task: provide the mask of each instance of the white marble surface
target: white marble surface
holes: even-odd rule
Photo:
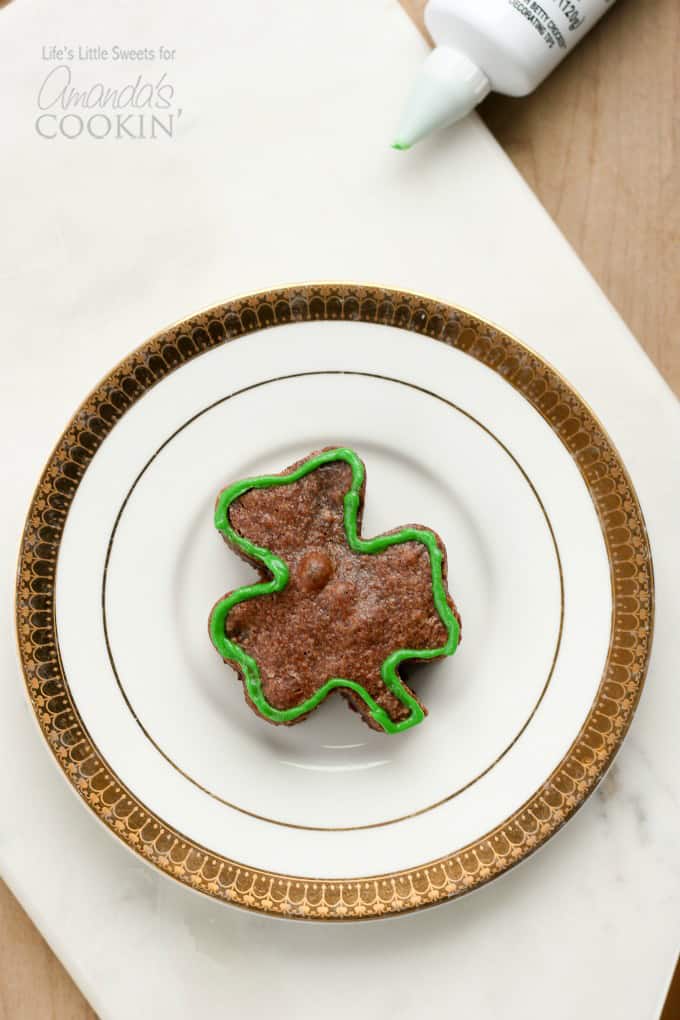
[[[393,0],[291,0],[287,5],[215,5],[208,1],[53,5],[41,0],[1,10],[0,60],[5,71],[0,107],[3,130],[0,285],[3,313],[3,374],[0,383],[4,480],[0,550],[5,622],[1,644],[0,870],[102,1017],[258,1016],[270,1007],[281,1018],[389,1017],[396,1008],[429,1017],[528,1018],[615,1017],[620,1020],[654,1020],[678,950],[680,895],[678,783],[678,612],[680,469],[680,415],[675,399],[481,124],[475,119],[404,158],[385,145],[405,82],[420,60],[424,46]],[[429,292],[475,309],[528,341],[570,378],[605,422],[635,480],[650,530],[656,560],[657,629],[647,688],[623,751],[601,788],[570,824],[535,857],[494,884],[456,903],[402,919],[332,928],[255,918],[204,899],[156,874],[110,837],[76,799],[55,769],[25,703],[11,633],[12,574],[23,513],[41,464],[76,403],[117,358],[171,319],[245,290],[312,278],[362,279]],[[176,47],[173,77],[183,111],[177,138],[157,141],[44,141],[33,132],[43,44],[82,44]],[[131,69],[82,65],[78,74],[122,82]]]

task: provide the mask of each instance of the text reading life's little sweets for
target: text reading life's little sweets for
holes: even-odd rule
[[[83,45],[79,44],[74,46],[53,44],[42,46],[41,56],[44,61],[121,62],[150,62],[158,60],[171,61],[175,59],[176,50],[163,45],[154,48],[146,47],[125,47],[117,45],[106,47],[99,45]]]

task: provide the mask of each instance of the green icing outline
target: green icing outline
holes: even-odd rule
[[[238,481],[222,491],[218,499],[214,519],[216,528],[249,559],[261,562],[271,574],[271,580],[239,588],[218,602],[211,612],[209,626],[211,640],[223,659],[237,663],[244,677],[249,697],[263,716],[277,723],[289,722],[315,709],[333,689],[346,688],[356,692],[369,707],[371,715],[388,734],[398,733],[418,724],[425,717],[422,708],[405,687],[398,674],[398,666],[406,659],[428,660],[454,654],[459,642],[460,626],[447,601],[442,572],[443,554],[432,531],[412,527],[366,540],[357,535],[357,519],[365,471],[363,463],[355,452],[348,448],[334,448],[315,455],[289,474],[262,476]],[[293,483],[320,467],[338,461],[346,462],[352,470],[352,483],[344,498],[344,524],[348,545],[352,551],[365,554],[377,554],[392,546],[415,540],[426,546],[430,560],[434,604],[447,632],[447,641],[441,648],[420,650],[400,649],[390,654],[381,665],[381,675],[386,687],[411,710],[409,717],[396,724],[361,684],[347,679],[331,678],[309,698],[294,708],[280,710],[271,706],[264,695],[258,663],[226,635],[226,618],[233,607],[252,598],[282,591],[289,581],[289,568],[283,560],[268,550],[259,547],[237,533],[229,521],[229,510],[234,501],[249,490],[275,487]]]

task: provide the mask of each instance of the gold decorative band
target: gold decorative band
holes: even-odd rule
[[[601,778],[624,738],[642,690],[648,663],[653,623],[653,578],[650,548],[638,500],[622,462],[599,422],[574,389],[537,355],[503,332],[462,310],[419,295],[360,285],[323,284],[287,288],[241,298],[194,316],[152,337],[112,371],[79,409],[59,441],[43,473],[31,503],[21,545],[16,598],[16,619],[19,648],[29,696],[43,733],[69,782],[111,831],[162,871],[199,891],[246,908],[287,917],[346,920],[404,912],[456,897],[505,871],[545,842],[580,806]],[[73,703],[60,659],[55,622],[54,594],[56,563],[65,520],[79,482],[99,446],[128,408],[166,375],[203,352],[258,330],[310,319],[374,322],[408,330],[463,351],[499,374],[527,400],[553,428],[577,464],[599,516],[611,570],[613,606],[610,645],[598,692],[582,727],[559,766],[517,812],[473,844],[415,868],[384,875],[327,881],[262,871],[212,853],[169,826],[126,789],[93,744]]]

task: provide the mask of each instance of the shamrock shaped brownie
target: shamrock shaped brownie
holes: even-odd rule
[[[427,710],[404,681],[399,669],[406,660],[428,660],[454,653],[460,638],[460,617],[446,587],[446,552],[440,538],[431,530],[412,524],[367,540],[360,536],[365,487],[365,466],[350,448],[330,448],[310,454],[281,474],[245,479],[222,490],[216,503],[215,524],[228,544],[260,573],[260,581],[226,594],[212,609],[209,625],[211,640],[224,660],[238,670],[248,704],[269,723],[291,725],[301,721],[333,691],[338,690],[373,729],[396,734],[422,721]]]

